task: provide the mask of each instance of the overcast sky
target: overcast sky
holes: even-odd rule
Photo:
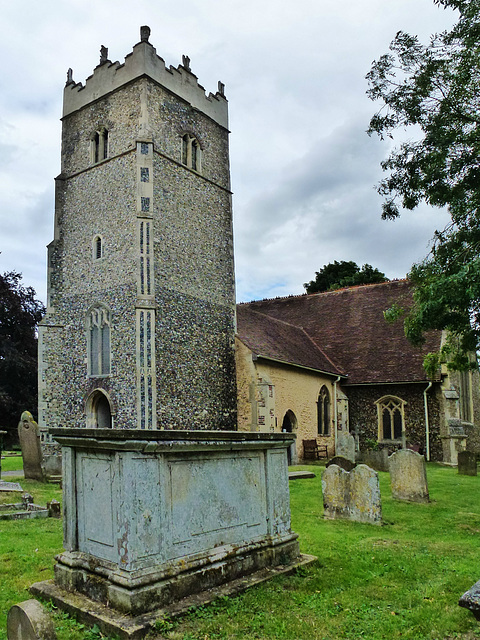
[[[360,265],[368,263],[384,271],[391,278],[404,278],[412,263],[425,257],[434,229],[443,227],[448,217],[437,210],[410,211],[394,222],[381,221],[381,199],[373,188],[382,176],[380,162],[388,153],[388,145],[364,133],[376,106],[367,99],[365,77],[373,60],[384,54],[398,29],[417,34],[426,42],[431,33],[451,26],[456,15],[436,7],[431,0],[302,0],[291,2],[275,0],[169,0],[22,0],[21,7],[15,2],[1,2],[0,77],[0,271],[22,271],[25,284],[33,286],[41,300],[46,301],[46,246],[53,238],[54,177],[60,172],[60,126],[61,104],[67,69],[71,66],[75,82],[84,82],[98,63],[100,44],[109,48],[109,60],[121,62],[139,40],[139,28],[146,23],[152,30],[150,41],[168,65],[178,66],[183,53],[191,58],[191,68],[207,91],[216,92],[218,79],[225,83],[229,102],[231,165],[235,229],[237,297],[240,301],[298,293],[323,265],[335,260],[354,260]]]

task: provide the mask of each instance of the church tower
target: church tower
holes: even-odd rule
[[[236,429],[236,397],[233,344],[235,311],[232,224],[228,139],[228,110],[222,82],[216,93],[207,95],[193,73],[187,56],[177,68],[167,67],[149,42],[150,28],[141,27],[141,39],[122,64],[108,60],[108,50],[102,46],[100,62],[84,85],[75,82],[69,69],[65,86],[62,125],[61,173],[56,179],[54,239],[48,248],[48,310],[39,330],[39,422],[41,427],[101,427],[152,429]]]

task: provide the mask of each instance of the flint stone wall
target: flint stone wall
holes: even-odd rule
[[[393,453],[389,458],[389,466],[392,496],[394,499],[412,502],[429,502],[429,496],[425,460],[423,456],[411,450],[404,449]]]
[[[329,519],[346,519],[364,523],[381,524],[382,520],[381,500],[378,473],[374,471],[365,465],[359,465],[350,472],[345,471],[336,465],[331,465],[322,473],[322,485],[324,509],[324,518]]]
[[[56,236],[49,248],[49,308],[40,328],[39,343],[41,378],[39,389],[39,421],[42,427],[86,427],[86,400],[94,390],[101,389],[110,400],[114,428],[138,428],[140,402],[155,414],[157,427],[171,429],[233,429],[236,425],[236,398],[234,352],[234,290],[231,200],[228,153],[228,131],[186,101],[144,78],[140,78],[64,117],[62,135],[62,172],[56,182]],[[87,316],[92,305],[105,304],[111,312],[111,375],[94,377],[87,375]],[[136,387],[140,328],[136,320],[136,307],[155,311],[155,367],[150,370],[152,390],[144,399]],[[153,291],[148,300],[139,299],[140,271],[139,225],[148,221]],[[201,147],[201,173],[182,166],[181,137],[185,131],[193,133]],[[108,158],[98,163],[91,163],[91,135],[102,125],[108,128]],[[105,251],[101,259],[92,259],[92,240],[100,234]],[[142,156],[139,140],[148,140],[149,153]],[[140,166],[148,167],[148,181],[140,180]],[[149,205],[143,210],[143,200],[148,192]]]
[[[405,419],[406,439],[408,444],[418,445],[425,452],[425,414],[423,392],[425,387],[421,385],[379,385],[370,387],[362,386],[357,387],[353,386],[348,387],[350,430],[359,434],[361,450],[365,448],[365,439],[378,439],[378,419],[376,401],[386,395],[396,396],[407,402],[405,409]],[[443,455],[440,434],[441,410],[437,395],[429,393],[427,398],[428,404],[430,436],[430,456],[432,460],[443,460]],[[380,444],[381,447],[390,448],[392,443]]]

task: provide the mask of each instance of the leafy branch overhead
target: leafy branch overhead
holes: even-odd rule
[[[406,336],[414,343],[422,343],[423,332],[432,329],[448,329],[456,348],[450,351],[447,360],[457,367],[469,362],[465,352],[476,351],[480,345],[480,141],[480,0],[437,0],[436,4],[457,11],[458,19],[451,30],[433,35],[427,45],[421,44],[416,36],[398,32],[387,53],[374,62],[367,76],[369,98],[383,103],[370,121],[368,133],[393,138],[396,132],[405,130],[413,136],[411,140],[402,142],[381,165],[387,175],[376,188],[384,198],[382,218],[393,219],[399,216],[401,209],[414,209],[422,202],[438,207],[447,207],[452,220],[445,229],[435,232],[430,253],[423,262],[414,266],[409,276],[415,285],[414,306],[405,321]]]

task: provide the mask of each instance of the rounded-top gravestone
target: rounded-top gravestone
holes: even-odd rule
[[[54,628],[52,620],[44,607],[36,599],[31,599],[12,606],[9,611],[7,618],[7,636],[8,640],[56,640],[57,637]]]
[[[389,458],[389,466],[392,496],[394,499],[413,502],[429,502],[429,496],[426,472],[425,458],[418,453],[408,449],[402,449],[392,454]]]

